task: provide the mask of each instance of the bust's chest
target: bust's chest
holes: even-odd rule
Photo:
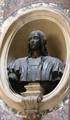
[[[27,77],[28,81],[31,81],[40,80],[41,76],[41,72],[43,72],[41,70],[43,65],[42,62],[41,58],[35,58],[37,59],[30,58],[29,60],[28,58],[27,65]]]
[[[20,67],[22,68],[21,75],[21,80],[23,81],[27,80],[28,81],[37,81],[40,80],[38,81],[43,80],[48,80],[49,78],[50,73],[51,69],[51,65],[52,67],[51,63],[53,63],[49,60],[47,59],[49,58],[43,59],[40,57],[38,58],[34,59],[36,58],[30,58],[26,59],[25,64],[24,64]]]

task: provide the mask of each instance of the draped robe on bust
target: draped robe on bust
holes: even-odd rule
[[[43,86],[43,81],[44,82],[49,82],[47,81],[52,82],[59,81],[63,74],[64,70],[64,66],[65,66],[62,61],[57,58],[56,58],[49,56],[42,56],[41,58],[41,56],[37,58],[32,58],[26,57],[17,59],[13,62],[8,65],[8,74],[10,79],[12,75],[10,74],[13,73],[17,76],[16,77],[17,81],[20,81],[27,82],[25,81],[30,82],[41,82]],[[44,85],[45,89],[46,87],[46,85]]]

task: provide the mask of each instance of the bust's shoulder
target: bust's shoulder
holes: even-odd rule
[[[26,64],[26,61],[27,57],[23,57],[21,58],[14,59],[16,60],[13,62],[14,67],[15,66],[21,66]]]
[[[62,63],[62,61],[58,58],[50,56],[46,56],[42,58],[44,59],[43,60],[46,62],[49,61],[47,62],[58,63]]]
[[[26,62],[27,57],[21,57],[23,58],[19,58],[15,59],[15,62]]]

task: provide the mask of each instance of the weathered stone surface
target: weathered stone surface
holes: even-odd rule
[[[8,17],[10,14],[22,7],[25,6],[29,5],[29,4],[43,2],[48,3],[52,3],[57,4],[64,7],[64,8],[69,9],[70,7],[70,0],[5,0],[4,13],[4,18]]]
[[[65,106],[55,111],[54,109],[54,111],[49,113],[42,118],[42,120],[68,120],[68,105],[65,105]]]
[[[9,16],[11,13],[27,4],[34,2],[34,3],[39,2],[44,2],[42,1],[47,2],[49,2],[47,1],[56,3],[60,4],[60,3],[66,8],[70,8],[70,0],[5,0],[5,6],[3,7],[3,6],[1,7],[5,9],[4,10],[4,16],[5,18]],[[42,120],[68,120],[68,104],[64,105],[63,107],[61,107],[57,110],[56,111],[54,110],[46,115],[45,114],[42,118]],[[6,107],[4,109],[4,104],[0,103],[0,120],[22,120],[24,119],[20,116],[16,116],[12,111],[11,113],[9,109],[8,111]],[[3,15],[1,11],[0,12],[1,12],[0,15],[1,17]],[[3,19],[0,19],[1,23],[2,21],[1,20]],[[0,9],[2,10],[3,10],[3,9]]]
[[[43,115],[41,120],[68,120],[68,100],[67,103],[66,103],[62,105],[60,105],[60,108],[56,110],[55,109],[51,112],[50,112],[47,114],[43,113],[45,114]],[[23,117],[20,115],[17,116],[15,113],[15,111],[10,111],[12,110],[5,105],[7,104],[3,104],[5,103],[1,100],[0,101],[0,120],[23,120]]]
[[[24,119],[20,116],[17,116],[9,109],[7,107],[1,99],[0,102],[0,120],[22,120]]]

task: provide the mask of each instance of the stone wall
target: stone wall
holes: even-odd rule
[[[15,11],[20,8],[28,5],[34,3],[40,2],[44,2],[49,3],[49,2],[58,4],[59,6],[63,6],[64,8],[69,9],[70,7],[70,0],[1,0],[0,3],[0,29],[3,21],[3,19],[5,19]],[[50,119],[55,120],[68,120],[68,104],[67,104],[65,105],[64,105],[59,109],[55,111],[55,110],[51,112],[47,115],[46,115],[41,119],[44,120],[52,120]],[[23,120],[21,119],[23,118],[17,117],[12,113],[8,111],[5,110],[7,109],[3,109],[3,105],[1,108],[0,106],[0,120]]]
[[[58,4],[58,5],[63,7],[67,9],[69,9],[70,7],[70,0],[5,0],[4,13],[4,18],[8,17],[11,13],[22,7],[26,6],[33,3],[37,3],[41,2],[50,3]]]
[[[62,104],[60,108],[56,110],[54,109],[53,111],[49,111],[51,112],[47,114],[45,113],[44,113],[41,119],[42,120],[68,120],[68,100],[67,103],[63,104],[65,105]],[[23,120],[23,116],[17,114],[13,114],[15,113],[13,112],[9,109],[7,107],[1,99],[0,102],[0,120]]]

